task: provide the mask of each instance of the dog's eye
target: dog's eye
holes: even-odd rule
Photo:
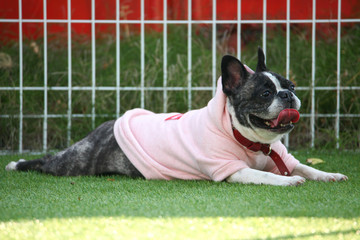
[[[266,98],[270,96],[271,94],[272,93],[268,90],[264,91],[261,95],[261,96]]]
[[[289,90],[293,92],[295,91],[295,85],[291,84],[293,85],[290,85]]]

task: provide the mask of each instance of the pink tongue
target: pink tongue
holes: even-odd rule
[[[277,119],[271,120],[271,127],[275,127],[279,125],[280,124],[289,124],[290,122],[295,123],[299,121],[300,116],[299,112],[295,109],[285,109],[281,111],[278,116]]]

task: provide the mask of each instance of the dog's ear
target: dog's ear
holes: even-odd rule
[[[265,64],[265,56],[263,51],[261,47],[258,47],[258,61],[257,65],[256,72],[261,72],[266,71],[268,70]]]
[[[221,66],[222,74],[222,78],[223,92],[228,96],[233,95],[231,94],[237,93],[236,92],[240,86],[244,85],[249,76],[249,74],[242,63],[236,58],[232,56],[228,55],[225,55],[222,59]]]

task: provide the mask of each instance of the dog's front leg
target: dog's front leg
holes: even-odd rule
[[[344,181],[348,179],[348,177],[342,174],[338,173],[330,173],[322,171],[316,169],[303,164],[299,163],[294,169],[292,173],[293,176],[298,175],[296,176],[301,176],[307,179],[311,180],[324,181],[326,182],[331,181],[335,182],[336,181]]]
[[[245,168],[238,171],[230,176],[226,179],[229,182],[234,182],[248,184],[265,184],[269,185],[288,186],[294,185],[294,186],[302,184],[305,182],[305,178],[304,178],[300,176],[284,176],[278,175],[268,172],[266,172],[249,168]]]

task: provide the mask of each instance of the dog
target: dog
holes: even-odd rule
[[[295,85],[284,77],[267,69],[263,51],[259,46],[257,67],[255,72],[230,55],[223,56],[221,64],[221,77],[218,81],[216,94],[204,108],[190,111],[184,114],[176,113],[167,113],[157,114],[141,109],[128,110],[120,119],[105,122],[83,139],[68,148],[53,155],[47,155],[42,158],[28,161],[21,159],[16,162],[10,162],[6,167],[6,171],[35,171],[60,176],[118,174],[149,179],[170,179],[227,181],[233,183],[278,185],[283,186],[300,185],[304,183],[305,179],[323,181],[339,181],[348,180],[347,176],[337,173],[327,173],[302,164],[291,155],[280,141],[282,137],[293,129],[300,116],[299,111],[301,103],[295,92]]]

